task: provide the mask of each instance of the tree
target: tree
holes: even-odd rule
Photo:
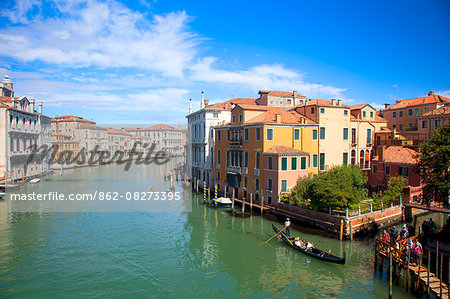
[[[449,205],[449,199],[450,183],[449,175],[450,161],[450,123],[445,126],[437,129],[431,135],[429,140],[420,144],[420,150],[418,166],[419,174],[423,182],[423,197],[426,202],[430,202],[432,201],[444,203],[445,207]]]
[[[299,205],[309,199],[309,204],[312,209],[317,209],[330,207],[335,208],[344,208],[357,203],[367,197],[367,191],[364,187],[367,181],[367,176],[357,167],[343,165],[334,167],[327,172],[321,175],[315,175],[315,177],[299,179],[296,185],[291,192],[291,203]]]
[[[404,188],[404,187],[408,185],[408,180],[405,178],[401,176],[396,176],[398,177],[390,177],[388,184],[388,188],[384,193],[381,199],[385,205],[392,203],[398,204],[399,197],[400,197]]]

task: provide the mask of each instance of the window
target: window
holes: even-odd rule
[[[317,154],[313,154],[313,168],[317,168],[318,166],[318,156]]]
[[[428,127],[428,123],[427,120],[423,120],[422,123],[422,128],[427,128]]]
[[[356,144],[357,143],[356,138],[356,128],[352,128],[351,130],[352,134],[352,144]]]
[[[399,167],[399,173],[397,173],[401,176],[407,176],[409,175],[409,171],[408,167]]]
[[[255,163],[255,167],[256,169],[260,169],[260,154],[258,151],[256,154]]]
[[[260,139],[260,137],[261,133],[260,128],[256,128],[255,131],[256,129],[256,135],[255,133],[256,137],[255,137],[258,142]]]
[[[227,130],[227,141],[230,141],[230,130]]]
[[[399,111],[399,117],[403,117],[403,111]]]
[[[363,117],[366,117],[366,111],[363,111]]]
[[[300,167],[301,165],[301,170],[305,170],[307,167],[306,165],[307,161],[307,157],[301,157],[301,159],[300,157],[301,161],[300,165],[301,163]]]
[[[320,138],[321,140],[325,139],[325,127],[321,127],[320,130]]]
[[[395,118],[396,118],[396,112],[393,112],[392,117]]]
[[[273,168],[273,157],[268,157],[267,160],[267,168],[270,170],[274,169]]]
[[[300,140],[300,129],[294,129],[294,140]]]
[[[220,181],[220,172],[217,172],[217,180]]]
[[[390,166],[385,166],[385,173],[386,175],[390,175]]]
[[[218,149],[217,154],[217,164],[220,164],[220,149]]]
[[[12,137],[10,140],[10,151],[13,152],[14,152],[14,140]]]
[[[249,130],[250,129],[246,128],[244,130],[244,137],[245,141],[248,141],[249,137]]]
[[[323,114],[325,113],[325,108],[320,108],[320,113]]]
[[[297,157],[292,157],[291,160],[291,170],[297,170]]]
[[[348,110],[344,110],[344,115],[348,115]]]
[[[372,133],[371,129],[367,129],[367,144],[371,144],[372,142]]]
[[[370,113],[370,117],[373,118],[374,116],[374,112],[372,110]]]
[[[244,177],[244,187],[247,188],[248,186],[248,178],[246,177]]]
[[[318,138],[318,131],[317,129],[313,129],[312,132],[312,140],[317,140]]]
[[[403,131],[403,124],[400,124],[399,127],[399,131]]]
[[[213,113],[213,118],[218,118],[218,113]]]
[[[281,180],[281,192],[287,192],[287,180]]]
[[[259,188],[259,179],[255,179],[255,188],[258,192]]]
[[[415,111],[414,110],[416,117],[419,113],[419,108],[416,108]]]
[[[244,167],[248,167],[248,151],[245,151],[244,156]]]
[[[273,141],[273,129],[269,128],[268,127],[266,131],[267,135],[267,140],[269,141]]]
[[[281,159],[282,169],[280,169],[284,171],[287,170],[288,166],[287,168],[287,159],[286,157],[282,157]]]
[[[379,165],[373,165],[373,173],[377,173],[377,172],[378,168],[377,170],[378,166]]]
[[[439,120],[435,120],[434,125],[435,128],[439,128],[440,126],[441,121]]]
[[[351,152],[351,165],[355,165],[356,161],[356,152],[357,151],[353,150]]]
[[[315,114],[315,107],[311,107],[311,114]]]
[[[343,163],[344,165],[348,165],[348,153],[343,153]]]
[[[430,108],[429,110],[429,107],[425,107],[427,108],[424,108],[424,113],[429,112]]]
[[[273,105],[273,100],[270,100],[270,105],[274,106]]]
[[[325,153],[320,153],[320,169],[321,171],[325,170]]]
[[[239,122],[242,122],[243,117],[241,113],[239,116]]]
[[[413,110],[412,109],[408,109],[408,116],[412,116],[413,114]]]
[[[268,184],[267,188],[268,190],[272,190],[273,188],[273,180],[269,178],[268,180]]]
[[[343,138],[344,140],[348,140],[348,128],[343,128]]]
[[[281,99],[279,102],[280,106],[284,105],[283,104],[283,101]]]
[[[235,123],[236,122],[236,118],[234,114],[232,117],[232,123]]]

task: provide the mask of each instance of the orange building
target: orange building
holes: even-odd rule
[[[318,173],[318,140],[313,138],[313,130],[317,132],[317,123],[295,111],[289,111],[287,107],[276,107],[240,104],[234,107],[231,112],[231,122],[215,127],[215,167],[214,177],[220,191],[229,196],[234,192],[236,197],[248,199],[252,196],[253,200],[258,202],[263,198],[264,203],[276,205],[281,194],[289,191],[296,183],[299,176],[305,176]]]

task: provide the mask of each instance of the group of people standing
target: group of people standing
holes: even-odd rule
[[[407,261],[407,252],[409,248],[413,263],[418,264],[419,262],[419,257],[422,252],[422,246],[417,238],[412,241],[411,240],[410,230],[405,223],[400,232],[394,227],[392,227],[389,233],[385,230],[382,231],[381,241],[392,246],[397,250],[396,254],[400,254],[400,251],[403,252]],[[405,246],[401,246],[401,242],[405,244]]]

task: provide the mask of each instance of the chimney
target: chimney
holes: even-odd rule
[[[336,106],[336,99],[332,99],[331,102],[332,100],[332,106]]]
[[[391,105],[387,103],[383,104],[385,105],[385,109],[389,108],[390,106]]]
[[[35,99],[30,99],[30,109],[31,111],[29,112],[34,113],[35,105]]]
[[[43,103],[41,102],[39,102],[39,114],[42,114],[42,109]]]
[[[294,99],[297,95],[297,91],[294,90],[293,93],[293,94]]]
[[[190,115],[193,111],[192,110],[192,101],[193,100],[189,99],[189,113]]]
[[[338,106],[342,106],[342,100],[338,99],[340,100],[337,100],[337,104]]]
[[[281,123],[281,114],[277,113],[276,115],[275,113],[276,119],[276,123]]]
[[[434,91],[429,91],[428,94],[428,96],[434,95]]]
[[[378,156],[378,161],[380,161],[380,162],[384,160],[386,146],[382,145],[384,146],[380,146],[377,148]]]
[[[204,102],[204,107],[208,106],[209,102],[210,101],[205,99]]]
[[[201,98],[200,109],[204,108],[204,93],[202,90],[201,94]]]

